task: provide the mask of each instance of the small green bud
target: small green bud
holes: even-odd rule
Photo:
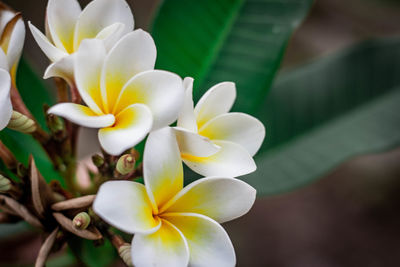
[[[7,128],[18,131],[24,133],[30,133],[35,132],[37,128],[36,124],[33,120],[26,116],[16,111],[13,111],[12,114],[11,118],[7,126]]]
[[[0,193],[5,193],[10,190],[12,186],[11,181],[7,178],[0,174]]]
[[[92,156],[92,160],[94,164],[96,167],[100,167],[104,165],[104,161],[105,162],[103,157],[101,155],[97,154],[96,154]]]
[[[133,171],[135,167],[135,162],[136,164],[135,158],[130,154],[126,154],[122,156],[121,156],[118,161],[116,167],[116,169],[120,174],[125,175]]]
[[[89,225],[91,221],[91,219],[87,212],[81,212],[74,217],[72,222],[74,227],[77,229],[82,230],[86,229]]]

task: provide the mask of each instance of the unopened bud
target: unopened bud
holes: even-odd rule
[[[101,155],[97,154],[96,154],[92,156],[92,159],[93,163],[96,167],[100,167],[104,165],[104,159]]]
[[[10,190],[12,186],[11,181],[7,178],[0,174],[0,193],[5,193]]]
[[[125,175],[133,171],[135,167],[135,163],[136,163],[135,159],[132,155],[128,154],[121,156],[118,161],[116,167],[116,169],[120,174]]]
[[[63,120],[59,117],[53,114],[47,114],[46,119],[46,121],[47,125],[51,132],[57,140],[62,140],[66,135],[65,126]]]
[[[89,215],[85,212],[80,212],[82,213],[77,214],[74,218],[72,222],[74,227],[77,229],[83,230],[87,228],[89,225],[91,221],[91,219]]]
[[[33,120],[26,116],[16,111],[13,111],[11,118],[7,126],[7,128],[8,128],[24,133],[31,133],[37,130],[36,124]]]
[[[127,243],[126,243],[119,247],[118,252],[121,258],[125,263],[125,264],[129,266],[133,266],[131,254],[131,245]]]

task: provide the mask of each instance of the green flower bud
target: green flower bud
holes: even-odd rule
[[[81,212],[74,217],[72,222],[74,227],[77,229],[82,230],[86,229],[89,225],[91,221],[91,219],[89,215],[85,212]]]
[[[12,186],[11,181],[7,178],[0,174],[0,193],[5,193],[10,190]]]
[[[8,128],[24,133],[31,133],[37,130],[36,124],[33,120],[26,116],[16,111],[13,111],[12,116],[7,126]]]
[[[104,165],[104,158],[100,155],[98,154],[96,154],[92,156],[92,160],[94,164],[96,167],[100,167]]]
[[[135,158],[130,154],[126,154],[122,156],[121,156],[118,161],[116,167],[116,169],[120,174],[125,175],[133,171],[135,167],[135,162],[136,164]]]

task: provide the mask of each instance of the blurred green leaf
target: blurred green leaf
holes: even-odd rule
[[[288,191],[308,183],[325,174],[339,164],[349,158],[360,154],[388,149],[400,144],[400,39],[387,39],[366,42],[328,57],[283,73],[279,76],[258,116],[266,124],[267,134],[264,146],[256,159],[258,171],[243,178],[258,189],[259,195],[275,194]]]
[[[270,86],[281,61],[288,40],[293,31],[301,22],[312,4],[312,0],[287,0],[281,1],[257,0],[164,0],[154,21],[152,33],[158,49],[157,68],[169,70],[177,73],[183,77],[188,76],[194,77],[196,81],[195,99],[200,97],[207,89],[216,83],[223,81],[235,81],[238,89],[238,100],[234,109],[249,113],[253,113],[264,98]]]
[[[43,110],[43,104],[47,103],[50,105],[54,103],[54,100],[49,90],[45,85],[39,75],[35,73],[24,58],[22,58],[19,65],[17,76],[17,86],[22,98],[29,109],[42,126],[45,127],[45,120]],[[47,181],[51,180],[56,179],[61,182],[63,181],[59,173],[55,171],[48,157],[42,148],[31,136],[7,129],[0,132],[0,138],[15,155],[19,161],[27,164],[29,155],[33,154],[37,164],[38,168]]]
[[[81,239],[82,238],[73,237],[68,243],[71,250],[75,256],[87,266],[92,267],[103,267],[110,266],[111,263],[115,261],[118,256],[116,250],[108,240],[105,240],[104,245],[100,246],[95,246],[93,241]]]

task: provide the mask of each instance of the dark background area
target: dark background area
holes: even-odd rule
[[[326,267],[345,266],[400,266],[400,217],[399,213],[400,195],[400,148],[380,153],[356,157],[339,166],[320,180],[306,187],[282,195],[259,198],[249,214],[235,221],[225,224],[237,252],[238,266],[280,266],[297,267],[322,266]],[[400,2],[393,0],[349,0],[345,1],[331,0],[317,0],[304,24],[295,33],[288,47],[282,68],[289,68],[328,54],[368,38],[400,35]],[[40,245],[40,240],[35,233],[18,239],[0,241],[0,266],[19,260],[25,263],[33,262]],[[24,19],[43,29],[43,23],[46,1],[9,0],[5,2],[17,10],[22,11]],[[135,27],[148,29],[154,11],[160,1],[150,0],[129,0],[135,17]],[[31,33],[27,31],[25,50],[26,56],[41,76],[47,64],[46,59],[32,39]],[[89,1],[80,1],[83,6]]]

